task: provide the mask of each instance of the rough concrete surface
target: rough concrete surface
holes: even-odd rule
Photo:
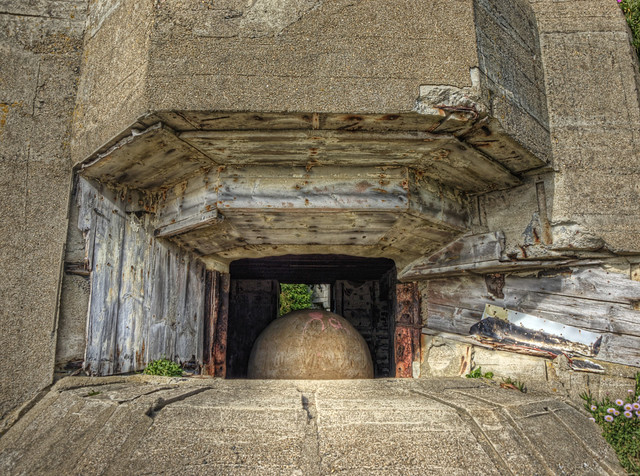
[[[79,95],[78,133],[74,149],[74,161],[82,160],[137,120],[143,113],[163,110],[236,111],[298,111],[355,113],[412,111],[421,84],[441,84],[462,87],[471,85],[469,69],[477,65],[472,1],[455,0],[455,15],[451,15],[452,2],[405,0],[332,1],[312,0],[235,0],[223,2],[188,0],[141,2],[133,0],[111,0],[93,3],[89,8],[90,28],[85,43],[85,58]]]
[[[71,124],[80,60],[86,1],[65,1],[49,2],[32,0],[27,2],[0,2],[0,109],[0,214],[3,223],[0,229],[0,304],[0,360],[3,370],[0,374],[0,418],[12,408],[34,396],[41,389],[51,383],[56,342],[56,318],[61,269],[67,224],[66,217],[71,178],[69,151]]]
[[[538,22],[547,93],[554,169],[556,170],[554,199],[550,211],[552,222],[570,221],[579,223],[587,230],[603,238],[612,249],[623,251],[638,251],[640,247],[640,217],[638,213],[640,168],[640,77],[637,58],[630,44],[630,35],[622,13],[615,2],[604,2],[597,0],[570,2],[532,1]]]
[[[5,474],[177,474],[284,474],[293,475],[338,474],[360,475],[567,474],[624,474],[613,453],[583,412],[545,394],[524,394],[468,379],[313,381],[291,381],[184,379],[136,376],[127,378],[68,378],[61,381],[0,439],[0,470]]]

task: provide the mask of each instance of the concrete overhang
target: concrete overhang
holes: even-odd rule
[[[422,113],[372,115],[301,113],[168,112],[145,116],[126,134],[112,140],[80,165],[80,174],[115,189],[133,191],[146,198],[146,211],[153,212],[154,236],[170,239],[212,263],[225,265],[236,259],[286,254],[323,253],[392,258],[400,267],[453,241],[468,228],[469,196],[519,185],[521,173],[546,165],[502,130],[480,107],[467,102],[465,106],[422,104]]]

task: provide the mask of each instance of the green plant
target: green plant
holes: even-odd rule
[[[468,374],[465,376],[468,378],[481,378],[492,379],[494,375],[493,372],[487,372],[483,374],[481,370],[481,367],[477,367]]]
[[[602,428],[602,436],[614,449],[622,466],[629,474],[640,475],[640,371],[635,375],[635,389],[628,391],[626,398],[611,400],[607,395],[601,402],[594,399],[590,392],[585,392],[581,396],[585,401],[585,407],[591,415],[590,419]]]
[[[103,392],[92,390],[85,396],[90,397],[95,396],[100,394]]]
[[[625,16],[633,36],[632,41],[634,47],[640,59],[640,0],[617,0]]]
[[[182,369],[180,365],[176,363],[165,358],[155,360],[149,363],[143,372],[144,374],[151,375],[167,376],[169,377],[182,376]]]
[[[500,387],[505,388],[517,390],[525,394],[527,390],[524,383],[518,380],[514,380],[509,377],[502,379],[502,384],[501,382]]]
[[[283,315],[294,310],[307,309],[311,308],[311,299],[312,293],[310,287],[305,284],[281,284],[280,304],[279,315]]]

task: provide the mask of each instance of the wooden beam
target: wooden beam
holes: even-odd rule
[[[215,359],[214,348],[218,314],[220,301],[219,298],[220,273],[213,271],[207,270],[205,281],[205,310],[203,356],[203,373],[211,376],[215,376]]]
[[[230,280],[230,275],[226,273],[220,273],[220,281],[218,289],[218,298],[219,302],[218,309],[218,314],[216,322],[213,350],[214,373],[216,377],[220,377],[224,378],[226,374],[227,344],[228,330],[229,302]]]
[[[295,234],[298,222],[313,223],[318,231],[317,236],[308,235],[313,242],[322,243],[329,239],[347,238],[345,233],[356,233],[355,240],[363,240],[363,234],[376,241],[388,233],[401,214],[409,214],[415,219],[411,231],[430,233],[429,239],[444,242],[464,230],[467,222],[466,200],[403,167],[314,167],[308,170],[304,167],[285,167],[256,166],[251,168],[233,167],[221,168],[189,179],[168,191],[160,198],[155,226],[155,235],[161,237],[180,235],[195,229],[218,224],[223,217],[234,226],[231,235],[236,234],[251,242],[266,234],[279,242],[278,230],[290,237]],[[322,229],[330,234],[324,238],[320,236]],[[325,224],[322,220],[324,216],[329,221]]]
[[[214,161],[189,144],[183,141],[169,128],[160,122],[142,131],[134,131],[105,152],[97,155],[82,166],[82,176],[98,179],[103,182],[120,186],[124,185],[139,189],[151,190],[177,183],[203,167],[211,167],[215,165]]]

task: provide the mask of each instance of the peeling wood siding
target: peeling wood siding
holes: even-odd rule
[[[192,255],[174,246],[153,238],[148,218],[140,219],[134,214],[124,212],[126,206],[112,193],[96,184],[80,178],[77,195],[80,212],[78,225],[86,237],[86,258],[91,274],[91,292],[87,323],[87,343],[84,369],[95,375],[104,375],[141,370],[150,360],[165,357],[201,368],[203,360],[205,293],[205,265]]]
[[[603,266],[568,267],[554,272],[545,271],[534,274],[476,275],[431,279],[426,286],[427,329],[469,336],[469,328],[481,319],[485,304],[492,304],[523,312],[590,331],[601,333],[604,337],[601,348],[595,359],[640,367],[640,311],[634,309],[634,304],[640,297],[640,282],[629,279],[629,275],[609,271]]]

